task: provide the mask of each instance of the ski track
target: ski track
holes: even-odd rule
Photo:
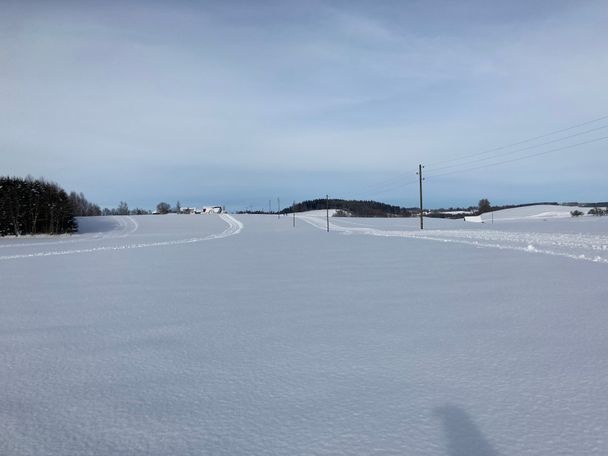
[[[482,248],[493,248],[503,250],[511,250],[562,257],[599,263],[608,264],[608,236],[558,233],[527,233],[487,230],[436,230],[414,231],[384,230],[368,227],[363,228],[342,226],[331,221],[330,228],[334,231],[347,235],[365,235],[385,237],[396,237],[427,240],[440,242],[464,244]],[[320,230],[326,230],[326,221],[312,216],[303,216],[300,218]]]
[[[137,221],[130,216],[111,216],[119,222],[120,230],[115,230],[105,233],[104,232],[69,235],[60,235],[63,236],[75,236],[68,239],[62,240],[52,240],[45,243],[44,239],[53,239],[52,235],[46,235],[39,237],[31,236],[30,239],[39,239],[41,242],[19,242],[8,244],[0,244],[0,248],[43,246],[67,244],[90,241],[120,238],[124,238],[131,235],[137,231],[139,227]],[[131,223],[131,228],[128,227]]]
[[[240,221],[228,214],[220,214],[219,217],[229,225],[223,232],[202,237],[198,237],[186,239],[145,243],[140,243],[111,246],[104,246],[81,249],[62,250],[43,252],[38,252],[27,254],[20,254],[0,256],[0,260],[9,260],[27,258],[90,253],[102,251],[124,250],[153,247],[188,244],[217,239],[221,239],[239,234],[244,226]],[[117,236],[105,236],[101,238],[92,238],[95,240],[113,238],[124,238],[135,232],[138,228],[137,222],[130,217],[125,217],[133,223],[133,228],[125,234],[121,234]],[[127,229],[129,225],[122,219],[119,223]],[[47,245],[51,243],[33,243],[28,246]],[[58,241],[54,243],[71,242],[69,241]],[[15,244],[20,246],[29,244]],[[92,240],[91,238],[86,240]]]

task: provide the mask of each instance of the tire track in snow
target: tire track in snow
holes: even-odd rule
[[[41,257],[90,253],[102,251],[125,250],[153,247],[177,245],[189,244],[212,240],[225,238],[239,234],[244,226],[240,221],[228,214],[220,214],[220,218],[228,224],[228,228],[220,233],[201,237],[168,241],[128,244],[113,246],[103,246],[84,249],[76,249],[56,251],[41,252],[0,256],[0,260],[9,260],[25,258]],[[133,221],[135,225],[133,232],[138,228],[137,222]]]
[[[347,235],[366,235],[384,237],[397,237],[415,239],[429,240],[438,242],[464,244],[482,248],[491,248],[549,255],[600,263],[608,264],[608,236],[558,233],[526,233],[486,230],[437,230],[415,231],[384,230],[368,227],[363,228],[342,226],[331,221],[330,228],[334,231]],[[326,230],[326,220],[312,216],[301,216],[300,218],[318,229]]]

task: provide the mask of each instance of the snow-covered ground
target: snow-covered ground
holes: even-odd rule
[[[249,454],[542,455],[608,455],[608,281],[608,217],[563,218],[497,217],[494,224],[470,224],[460,220],[427,219],[424,232],[417,230],[417,219],[332,218],[328,234],[323,212],[298,215],[295,229],[290,216],[143,216],[80,219],[81,235],[54,237],[0,238],[0,455],[144,454],[149,455]]]
[[[533,205],[528,206],[501,210],[485,213],[480,216],[466,216],[467,221],[488,223],[492,221],[516,221],[536,219],[571,218],[571,211],[579,211],[586,215],[591,208],[589,207],[550,205]]]
[[[465,227],[460,221],[447,221],[443,219],[426,219],[424,231],[419,230],[419,222],[416,218],[406,219],[358,219],[330,219],[331,230],[344,234],[356,234],[387,237],[411,238],[451,243],[467,244],[472,246],[504,250],[513,250],[557,256],[562,256],[580,260],[608,263],[608,219],[601,218],[594,223],[584,224],[582,220],[572,217],[557,224],[543,223],[548,220],[539,217],[522,215],[530,212],[528,208],[520,208],[520,212],[513,209],[495,212],[496,216],[492,225],[475,226],[467,223]],[[326,219],[315,212],[309,212],[302,216],[303,220],[320,229],[326,230]],[[586,228],[591,228],[592,232],[582,233]],[[502,212],[509,212],[504,218]],[[517,220],[517,224],[509,223]]]

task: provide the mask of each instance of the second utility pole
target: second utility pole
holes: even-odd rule
[[[326,210],[327,228],[327,232],[331,231],[330,230],[329,217],[329,202],[328,195],[326,195]]]
[[[419,179],[420,199],[420,228],[422,231],[424,227],[423,224],[424,224],[423,219],[423,180],[422,171],[423,167],[420,163],[419,166],[419,170],[417,174],[419,175]]]

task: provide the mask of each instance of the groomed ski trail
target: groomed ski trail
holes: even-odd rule
[[[31,236],[28,235],[21,237],[26,239],[26,242],[16,242],[8,244],[0,244],[0,249],[4,248],[27,247],[43,246],[69,244],[81,242],[87,242],[99,240],[104,240],[129,237],[139,229],[139,224],[132,216],[112,216],[112,218],[118,222],[119,229],[110,231],[106,233],[102,232],[70,235],[58,235],[64,238],[71,236],[75,237],[59,240],[55,240],[53,235]],[[35,240],[40,242],[31,242]]]
[[[569,234],[561,233],[528,233],[486,230],[431,230],[419,231],[385,230],[368,227],[347,227],[339,225],[331,221],[330,230],[346,235],[364,235],[384,237],[396,237],[427,240],[440,242],[470,245],[481,248],[492,248],[502,250],[509,250],[563,257],[579,260],[608,264],[608,236],[602,235]],[[299,216],[302,220],[319,229],[326,230],[326,220],[322,218],[313,216]]]
[[[20,254],[0,256],[0,261],[27,258],[77,254],[88,253],[92,253],[102,251],[125,250],[154,247],[189,244],[212,240],[225,238],[239,234],[244,227],[243,223],[232,216],[228,214],[220,214],[219,217],[228,224],[228,227],[220,233],[207,236],[176,240],[145,243],[141,243],[110,246],[105,246],[82,249],[77,249],[42,252],[38,252],[27,254]],[[131,232],[134,232],[137,228],[137,222],[133,221],[136,226]],[[121,235],[120,237],[126,237]]]

